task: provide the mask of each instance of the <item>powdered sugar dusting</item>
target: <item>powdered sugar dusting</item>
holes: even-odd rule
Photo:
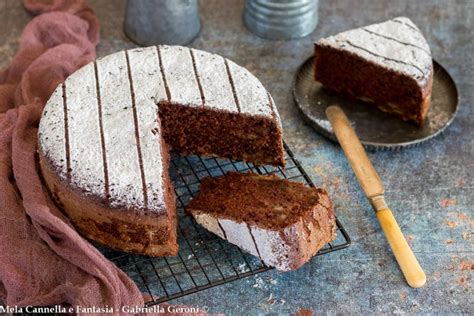
[[[197,213],[193,215],[196,221],[201,225],[218,236],[227,240],[253,255],[259,257],[267,265],[276,267],[278,270],[285,271],[291,270],[292,262],[291,247],[281,238],[280,234],[276,231],[261,228],[257,226],[249,226],[252,232],[252,236],[246,223],[241,223],[228,219],[217,219],[206,213]],[[298,235],[297,223],[285,229],[286,234]],[[218,221],[226,232],[224,237],[217,223]]]
[[[430,48],[428,44],[420,31],[414,23],[409,19],[405,17],[400,17],[395,19],[387,21],[386,23],[382,23],[370,25],[364,28],[370,32],[372,32],[376,35],[383,35],[381,37],[385,36],[387,41],[397,41],[401,44],[404,44],[412,46],[415,48],[417,47],[429,57],[431,53]],[[411,28],[412,30],[408,32],[407,28]]]
[[[273,111],[272,110],[269,103],[268,93],[259,80],[247,70],[229,60],[228,61],[229,69],[232,75],[236,93],[239,99],[241,112],[256,115],[272,116]]]
[[[67,166],[66,167],[65,136],[65,129],[62,90],[62,84],[55,89],[43,111],[42,118],[39,125],[39,148],[44,155],[56,170],[61,178],[65,178]]]
[[[253,226],[252,229],[255,239],[259,247],[260,253],[264,262],[268,265],[273,266],[282,271],[287,271],[291,270],[291,265],[292,263],[290,258],[292,258],[290,250],[290,246],[281,238],[280,234],[276,231],[265,229],[255,226]],[[291,225],[295,227],[295,224]],[[288,229],[287,227],[285,231]]]
[[[148,208],[163,211],[164,204],[164,192],[162,180],[164,171],[161,154],[162,150],[159,138],[161,134],[160,126],[156,115],[157,111],[156,100],[166,100],[166,93],[163,81],[161,75],[157,52],[153,46],[149,48],[131,50],[128,52],[130,65],[131,77],[134,83],[135,107],[136,105],[139,138],[141,149],[145,182],[147,188],[148,200]]]
[[[171,101],[181,104],[198,106],[202,105],[202,100],[195,74],[194,75],[193,65],[189,48],[177,46],[160,46],[161,57],[166,78],[171,95]]]
[[[311,258],[328,240],[322,240],[327,232],[318,225],[314,225],[313,222],[317,223],[317,218],[321,217],[320,213],[327,211],[322,205],[313,208],[313,213],[308,217],[303,218],[297,222],[284,228],[282,231],[278,231],[253,225],[248,225],[244,222],[237,222],[233,220],[216,217],[207,213],[197,212],[191,211],[196,221],[208,230],[225,239],[253,255],[259,257],[267,265],[272,266],[281,271],[289,271],[297,268]],[[225,230],[225,237],[222,233],[217,223],[221,223],[222,228]],[[334,220],[328,226],[335,225]],[[250,235],[249,226],[251,230]]]
[[[250,271],[248,264],[245,262],[240,264],[239,264],[237,268],[238,272],[240,273],[244,273]]]
[[[198,223],[221,238],[225,239],[225,237],[224,233],[220,227],[219,228],[219,224],[218,219],[217,219],[207,214],[203,213],[199,214],[196,214],[194,217],[197,223]]]
[[[237,112],[237,106],[235,103],[231,85],[226,71],[224,58],[220,56],[202,51],[193,50],[194,53],[197,71],[203,90],[205,101],[205,105],[213,108],[220,109],[232,112]]]
[[[275,105],[275,103],[271,95],[268,92],[268,96],[270,101],[270,107],[272,111],[275,115],[276,120],[280,127],[281,127],[281,118],[277,109]]]
[[[136,147],[135,130],[130,87],[127,70],[126,56],[124,52],[120,52],[106,57],[97,61],[100,93],[102,106],[104,137],[109,179],[109,185],[110,203],[112,207],[117,207],[125,205],[130,205],[134,207],[138,207],[143,206],[144,198],[141,183],[140,169],[138,155]]]
[[[258,252],[247,225],[246,223],[239,223],[232,220],[224,219],[218,219],[223,229],[225,230],[228,241],[236,245],[255,256],[258,256]]]
[[[318,44],[326,45],[347,51],[358,55],[376,64],[386,67],[415,78],[421,85],[425,84],[430,78],[432,70],[432,60],[430,50],[426,41],[415,25],[408,18],[402,17],[381,23],[346,31],[330,37],[319,40]]]
[[[100,135],[99,114],[96,87],[94,68],[92,64],[88,64],[77,71],[75,76],[71,76],[65,81],[66,91],[69,140],[70,153],[70,177],[73,184],[80,187],[87,194],[93,194],[101,196],[105,195],[104,167],[102,163],[102,149],[100,139]]]

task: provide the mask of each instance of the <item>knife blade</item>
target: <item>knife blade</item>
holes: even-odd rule
[[[326,114],[331,124],[335,134],[354,172],[359,183],[374,209],[383,231],[408,284],[414,288],[422,287],[426,282],[426,277],[424,272],[403,235],[395,219],[384,198],[384,186],[351,125],[346,115],[340,107],[333,105],[326,108]]]

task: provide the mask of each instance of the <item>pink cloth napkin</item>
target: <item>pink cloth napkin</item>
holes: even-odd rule
[[[25,0],[24,5],[28,11],[37,14],[26,27],[21,36],[19,50],[9,67],[0,73],[0,297],[7,306],[43,305],[102,306],[116,307],[125,306],[143,306],[144,299],[133,281],[77,233],[68,220],[53,204],[41,181],[36,162],[37,140],[37,129],[43,107],[55,87],[72,72],[95,58],[95,48],[99,41],[99,24],[94,12],[82,1],[54,0],[47,4],[39,1]]]

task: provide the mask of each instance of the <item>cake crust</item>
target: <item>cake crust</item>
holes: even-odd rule
[[[58,177],[46,160],[41,155],[39,161],[43,178],[53,199],[60,209],[64,211],[76,227],[86,238],[120,251],[139,253],[151,256],[175,256],[178,251],[176,240],[176,216],[173,211],[166,214],[143,213],[127,209],[111,209],[103,200],[87,198],[66,182]],[[166,198],[171,210],[175,206],[174,194],[170,185],[168,191],[170,195]]]

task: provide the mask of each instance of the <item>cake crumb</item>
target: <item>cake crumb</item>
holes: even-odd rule
[[[469,270],[474,270],[474,260],[473,262],[461,261],[459,265],[459,269],[462,271]]]
[[[267,300],[267,304],[270,305],[274,305],[276,303],[276,299],[274,298],[272,292]]]
[[[408,294],[407,292],[402,292],[399,294],[400,298],[400,299],[405,300],[407,298]]]
[[[459,215],[458,213],[458,218],[463,221],[465,221],[467,218],[467,214],[465,213],[460,213]]]
[[[264,298],[256,304],[268,313],[271,311],[271,306],[277,304],[277,305],[281,305],[285,303],[285,300],[276,298],[272,292],[269,296]]]
[[[462,178],[458,178],[460,179],[457,179],[455,186],[456,184],[456,187],[464,187],[465,185],[465,180]]]
[[[311,316],[313,315],[313,311],[311,309],[305,308],[301,308],[293,315],[296,316]]]
[[[446,226],[450,227],[448,228],[453,228],[457,226],[457,223],[453,221],[450,221],[446,220],[445,222]]]
[[[465,276],[461,276],[463,277],[458,278],[456,282],[459,285],[465,285],[468,278]]]
[[[455,242],[451,239],[448,239],[444,242],[447,244],[452,244]]]
[[[255,280],[255,284],[252,286],[255,288],[266,290],[269,288],[269,284],[273,285],[277,284],[277,281],[274,279],[266,280],[262,279],[264,278],[258,277]]]
[[[268,289],[267,284],[265,284],[265,282],[261,277],[257,277],[255,280],[256,283],[252,286],[255,288],[262,289]]]
[[[445,198],[441,200],[441,205],[446,208],[450,206],[456,205],[456,201],[453,199]]]

